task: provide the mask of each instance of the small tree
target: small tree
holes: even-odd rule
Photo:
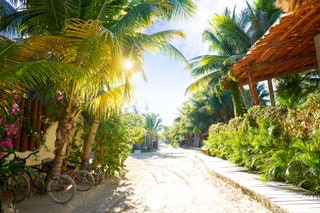
[[[147,113],[143,115],[145,118],[145,125],[146,133],[145,138],[146,136],[146,141],[147,149],[149,150],[153,150],[153,142],[158,140],[158,134],[162,127],[161,122],[162,124],[162,121],[158,114],[152,113]]]

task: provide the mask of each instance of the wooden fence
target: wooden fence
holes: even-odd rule
[[[24,99],[21,104],[20,110],[23,110],[23,118],[20,124],[20,127],[17,132],[17,136],[13,138],[13,146],[17,151],[24,152],[30,150],[38,149],[41,144],[41,138],[43,138],[46,132],[46,124],[44,121],[46,117],[47,113],[47,106],[45,106],[38,100],[30,100]]]

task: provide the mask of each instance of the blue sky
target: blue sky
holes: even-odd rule
[[[135,104],[141,113],[148,112],[158,113],[161,118],[163,125],[171,126],[175,118],[179,116],[179,109],[187,98],[185,94],[186,89],[193,81],[190,75],[190,71],[186,70],[184,66],[181,62],[177,62],[164,56],[156,56],[146,53],[145,58],[144,70],[146,74],[148,81],[146,82],[140,77],[135,80],[136,89],[135,90]],[[171,43],[181,51],[185,56],[188,59],[207,53],[207,49],[201,40],[202,39],[201,34],[204,29],[208,27],[208,19],[217,13],[222,13],[226,7],[233,9],[236,4],[238,12],[246,6],[246,0],[194,0],[198,8],[197,14],[192,18],[185,21],[180,21],[172,22],[155,26],[157,30],[175,29],[182,30],[188,38],[184,39],[175,40]]]

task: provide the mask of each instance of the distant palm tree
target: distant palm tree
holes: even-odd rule
[[[192,67],[193,67],[192,74],[196,79],[186,90],[190,92],[196,91],[204,85],[214,85],[215,90],[219,95],[219,91],[224,91],[224,86],[223,80],[227,75],[230,69],[246,52],[252,44],[249,36],[246,32],[247,20],[236,16],[235,11],[232,12],[226,8],[224,14],[214,16],[210,23],[211,28],[204,31],[203,34],[203,39],[209,43],[209,50],[214,54],[210,55],[204,55],[196,57],[190,60]],[[235,117],[244,114],[244,108],[242,104],[238,86],[235,81],[231,81],[229,87],[229,88],[231,90]],[[242,98],[247,98],[244,94]]]
[[[233,111],[233,104],[232,104],[230,91],[227,91],[222,95],[218,97],[213,90],[213,89],[208,86],[192,94],[192,96],[184,103],[182,108],[179,110],[180,114],[180,119],[175,122],[179,123],[179,127],[176,126],[177,134],[181,134],[192,135],[193,137],[192,145],[196,147],[200,147],[201,143],[206,137],[208,133],[208,130],[211,124],[221,122],[226,123],[234,116]]]
[[[162,121],[159,115],[154,113],[146,113],[142,115],[145,117],[145,126],[146,132],[147,146],[148,150],[152,150],[153,148],[153,142],[158,140],[158,136],[159,132],[162,128]]]

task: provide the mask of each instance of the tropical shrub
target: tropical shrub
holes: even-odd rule
[[[101,119],[100,122],[99,128],[96,135],[95,139],[95,143],[93,148],[94,156],[94,163],[104,165],[102,166],[107,166],[110,173],[113,174],[120,171],[123,164],[126,159],[131,153],[132,148],[132,144],[128,142],[127,132],[120,120],[119,116],[113,116],[106,119]]]
[[[204,141],[205,146],[213,156],[219,157],[235,163],[260,172],[262,181],[266,181],[271,179],[276,180],[286,181],[305,188],[320,194],[320,136],[320,99],[318,94],[310,98],[302,105],[295,110],[285,108],[280,106],[276,107],[268,107],[256,106],[249,109],[247,113],[242,117],[233,119],[227,124],[216,123],[210,127],[208,139]]]

